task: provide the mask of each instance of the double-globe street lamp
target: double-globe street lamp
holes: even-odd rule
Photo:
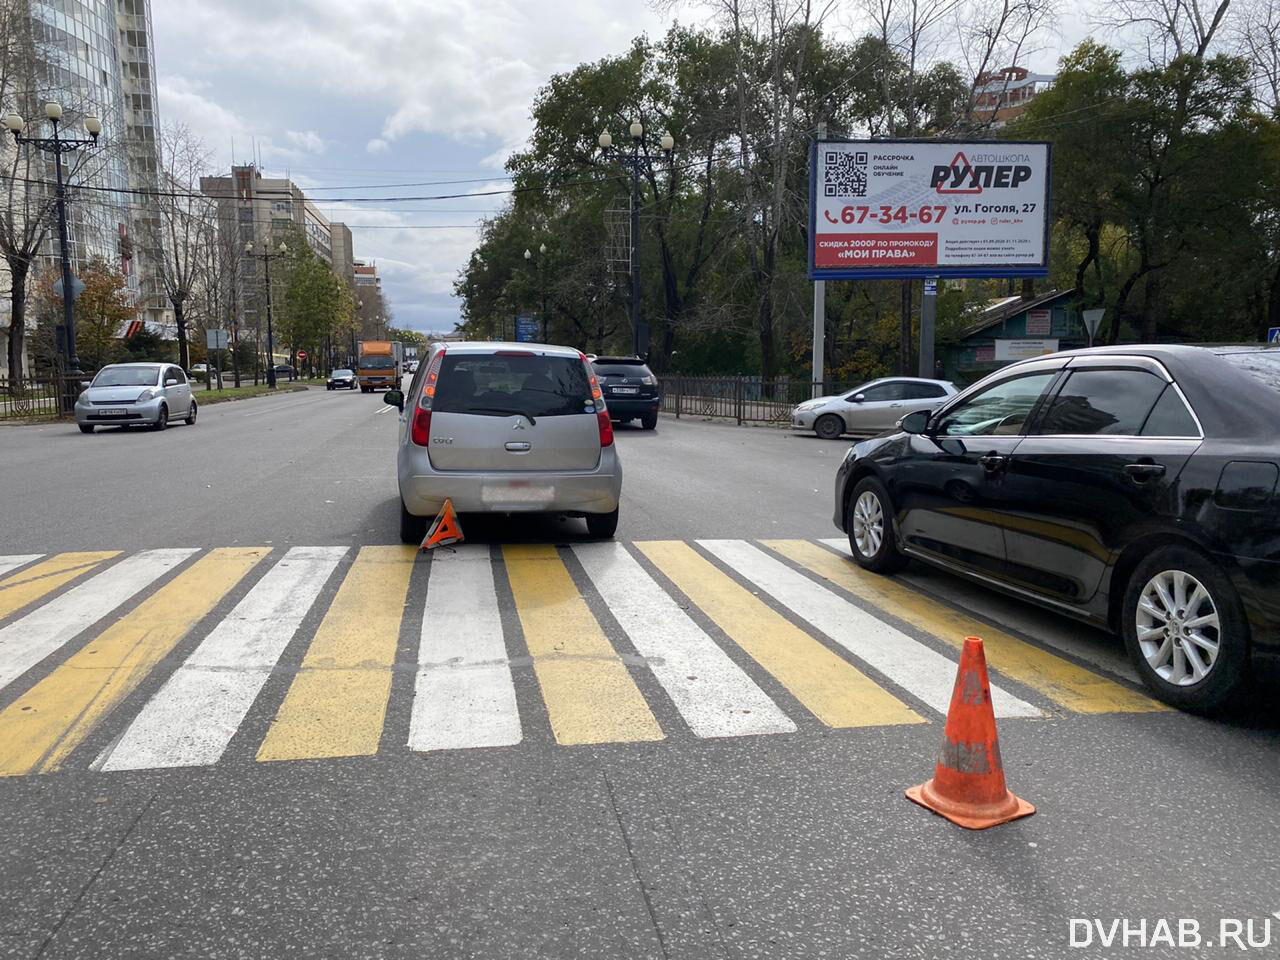
[[[275,252],[271,252],[268,241],[263,239],[264,253],[255,253],[253,241],[246,242],[244,249],[246,255],[261,259],[264,264],[268,344],[267,387],[273,390],[277,384],[275,366],[272,315],[272,295],[270,273],[270,262],[287,255],[288,249],[287,244],[282,241]]]
[[[546,243],[539,244],[537,269],[540,300],[541,342],[548,343],[548,329],[547,302],[544,275],[544,263],[547,250]],[[524,252],[524,257],[527,263],[533,259],[532,251],[526,248]]]
[[[639,248],[638,236],[639,224],[640,178],[642,173],[652,173],[652,158],[648,152],[644,126],[639,120],[632,120],[628,129],[632,142],[630,151],[613,148],[613,137],[606,131],[599,134],[598,143],[606,159],[613,159],[630,171],[630,276],[631,280],[630,305],[634,352],[636,356],[643,357],[647,355],[649,347],[648,325],[640,318],[640,284],[637,260]],[[674,138],[668,133],[661,136],[658,143],[669,169],[675,143]]]
[[[4,116],[4,124],[19,145],[29,145],[54,156],[56,175],[56,195],[62,275],[68,380],[78,379],[82,374],[76,347],[74,316],[75,290],[70,258],[66,204],[66,193],[62,157],[64,153],[97,146],[103,123],[98,117],[90,115],[83,117],[83,124],[89,138],[69,138],[63,135],[60,126],[64,110],[58,102],[50,101],[44,105],[45,115],[52,129],[52,137],[22,136],[26,124],[24,118],[15,112]],[[70,402],[74,404],[74,393]]]

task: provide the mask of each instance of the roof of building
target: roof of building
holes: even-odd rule
[[[1049,305],[1061,299],[1075,296],[1076,292],[1073,288],[1066,290],[1053,290],[1027,299],[1017,296],[992,299],[976,313],[973,322],[960,331],[959,338],[965,339],[1004,322],[1004,321],[1025,311]]]

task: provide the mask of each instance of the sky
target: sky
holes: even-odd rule
[[[330,218],[352,226],[355,257],[376,261],[395,325],[427,332],[448,332],[461,318],[452,285],[476,241],[479,221],[504,203],[501,194],[409,203],[344,203],[341,198],[485,193],[509,188],[502,164],[531,132],[530,107],[537,90],[553,76],[583,62],[621,53],[637,34],[661,35],[674,20],[695,24],[707,17],[705,7],[629,0],[546,0],[542,3],[466,0],[152,0],[154,51],[162,123],[183,123],[205,142],[217,167],[257,160],[267,176],[289,175]],[[1051,72],[1059,54],[1090,32],[1079,3],[1069,5],[1045,49],[1023,65]],[[857,19],[838,8],[832,28],[837,35],[857,32]]]

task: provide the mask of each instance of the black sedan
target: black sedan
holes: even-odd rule
[[[896,432],[854,445],[836,473],[834,522],[848,534],[854,559],[867,569],[889,572],[913,557],[1122,633],[1137,670],[1160,699],[1188,710],[1210,711],[1230,701],[1254,669],[1280,666],[1280,447],[1276,427],[1280,401],[1280,351],[1258,347],[1129,346],[1068,352],[1013,364],[984,379],[930,415],[922,411],[903,418]]]
[[[339,389],[356,389],[358,386],[358,380],[354,371],[349,369],[337,369],[332,371],[326,383],[326,389],[330,390]]]

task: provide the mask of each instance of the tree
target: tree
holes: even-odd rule
[[[147,210],[141,222],[152,247],[160,253],[157,271],[162,287],[174,310],[180,365],[187,370],[190,362],[187,331],[187,305],[196,289],[202,268],[208,265],[206,252],[210,242],[210,225],[216,216],[214,202],[200,193],[200,179],[209,169],[209,154],[203,143],[181,123],[164,126],[161,135],[161,168],[154,184],[155,196],[142,198]]]
[[[85,289],[75,298],[74,311],[77,334],[77,349],[85,369],[91,371],[114,361],[122,351],[121,339],[131,321],[137,318],[139,311],[130,294],[126,278],[103,259],[93,258],[81,268],[80,277]],[[54,291],[54,282],[60,278],[60,272],[53,270],[42,270],[37,278],[35,296],[40,324],[38,348],[49,362],[55,357],[55,330],[63,319],[63,298]]]

